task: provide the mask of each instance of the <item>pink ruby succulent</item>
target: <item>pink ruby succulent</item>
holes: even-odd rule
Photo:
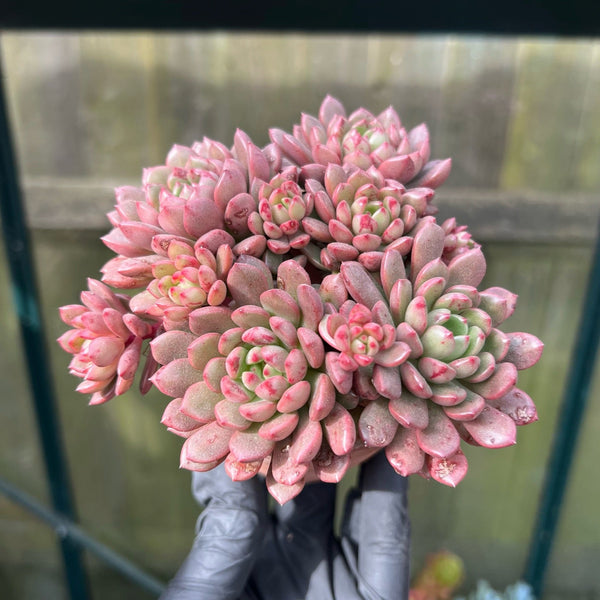
[[[526,332],[504,333],[499,327],[515,311],[516,295],[500,287],[479,288],[487,266],[480,246],[454,218],[437,223],[433,192],[449,175],[451,160],[429,161],[429,135],[424,124],[407,131],[392,107],[377,116],[361,108],[348,116],[340,102],[327,96],[317,118],[305,114],[290,134],[273,128],[270,145],[259,149],[243,131],[237,130],[231,148],[207,138],[188,147],[174,145],[163,165],[144,170],[142,186],[117,188],[115,210],[108,215],[114,229],[102,239],[116,254],[102,269],[104,284],[91,279],[80,304],[61,308],[61,317],[71,328],[58,341],[72,355],[70,372],[83,380],[77,391],[92,394],[93,405],[123,394],[132,384],[142,356],[148,356],[139,381],[143,392],[153,384],[169,398],[161,422],[184,439],[180,462],[185,469],[207,471],[223,462],[231,479],[242,480],[263,473],[270,493],[282,504],[297,494],[312,479],[338,483],[350,466],[383,449],[395,471],[404,476],[416,473],[454,487],[468,472],[462,442],[495,449],[515,443],[516,427],[538,419],[534,402],[517,385],[518,371],[531,367],[540,359],[543,344]]]

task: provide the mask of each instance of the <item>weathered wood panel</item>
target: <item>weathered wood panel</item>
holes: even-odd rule
[[[502,187],[553,190],[577,189],[581,187],[578,175],[577,153],[582,142],[591,133],[598,131],[598,120],[600,109],[597,102],[593,109],[589,104],[584,111],[594,57],[594,43],[587,41],[526,40],[519,43],[515,93],[502,179]]]
[[[260,143],[266,143],[268,126],[290,127],[301,111],[315,112],[325,93],[337,94],[351,110],[363,103],[376,112],[393,103],[408,127],[425,120],[432,129],[434,156],[453,156],[456,168],[448,186],[561,191],[571,190],[598,191],[600,183],[597,166],[600,113],[599,68],[600,42],[591,40],[574,41],[442,36],[353,36],[233,34],[10,34],[2,36],[2,50],[24,176],[52,176],[135,177],[143,166],[161,161],[172,142],[189,143],[204,135],[228,142],[238,126],[246,129]]]

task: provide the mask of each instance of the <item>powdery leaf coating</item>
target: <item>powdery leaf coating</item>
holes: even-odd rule
[[[518,372],[537,363],[544,346],[533,334],[500,330],[516,308],[517,295],[499,286],[478,290],[487,268],[481,247],[455,218],[437,221],[433,192],[450,174],[451,159],[430,160],[430,136],[425,124],[407,130],[392,106],[377,115],[363,108],[349,113],[337,99],[326,96],[316,117],[304,113],[292,132],[270,129],[271,144],[261,149],[241,129],[236,131],[231,148],[207,137],[189,147],[175,144],[162,165],[144,169],[141,186],[117,188],[115,209],[108,214],[112,229],[102,241],[117,254],[101,269],[104,283],[90,279],[79,303],[60,308],[60,316],[70,329],[57,340],[72,356],[69,371],[81,380],[76,391],[92,395],[90,404],[100,404],[127,391],[141,368],[140,388],[145,393],[153,384],[170,399],[161,418],[168,430],[183,439],[180,467],[203,472],[223,463],[232,480],[243,481],[263,473],[270,494],[281,504],[296,496],[308,481],[339,482],[350,466],[383,449],[391,466],[402,476],[418,473],[453,488],[463,479],[469,466],[459,444],[498,448],[515,443],[516,426],[537,421],[537,409],[528,394],[517,387]]]

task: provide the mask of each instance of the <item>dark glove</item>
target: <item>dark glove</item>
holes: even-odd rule
[[[208,507],[199,519],[197,536],[192,551],[163,596],[161,600],[304,600],[406,600],[408,594],[409,560],[409,526],[406,501],[406,479],[394,473],[382,451],[362,467],[359,489],[350,493],[345,507],[341,541],[333,535],[336,485],[321,483],[307,485],[300,495],[277,509],[272,516],[267,515],[264,482],[256,478],[244,483],[232,483],[221,468],[209,473],[194,475],[194,496]]]
[[[269,529],[265,481],[256,477],[246,482],[232,482],[222,466],[206,473],[192,473],[192,492],[199,504],[205,507],[196,524],[196,536],[190,553],[165,591],[161,596],[161,600],[238,600],[262,546],[264,534]]]
[[[336,485],[321,483],[307,485],[301,494],[281,507],[277,507],[260,556],[254,568],[247,588],[251,593],[248,598],[267,600],[407,600],[409,587],[409,562],[410,528],[407,511],[407,480],[396,474],[390,466],[384,453],[380,452],[362,467],[359,488],[351,492],[346,503],[342,525],[341,540],[334,538],[333,530]]]

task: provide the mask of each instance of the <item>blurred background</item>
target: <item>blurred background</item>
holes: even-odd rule
[[[158,422],[167,401],[156,392],[143,397],[135,390],[100,407],[88,408],[86,397],[73,391],[78,382],[66,373],[69,357],[53,342],[65,329],[56,307],[76,302],[88,276],[99,277],[99,268],[113,255],[98,239],[110,229],[105,214],[114,204],[113,187],[140,183],[141,168],[162,163],[173,142],[188,145],[205,135],[230,145],[237,126],[245,130],[259,146],[268,143],[267,128],[276,126],[289,131],[302,112],[315,114],[325,94],[337,96],[350,111],[362,105],[377,113],[392,103],[409,129],[424,121],[430,126],[433,158],[453,157],[453,173],[435,195],[442,216],[456,216],[482,245],[489,264],[485,284],[505,287],[520,295],[516,312],[503,329],[531,331],[546,343],[541,363],[520,375],[520,386],[536,401],[540,421],[519,430],[517,446],[493,451],[467,447],[469,474],[456,490],[412,476],[410,494],[415,571],[428,553],[447,548],[463,558],[468,576],[462,591],[467,591],[482,577],[502,588],[522,577],[540,499],[586,287],[600,209],[600,40],[450,35],[350,35],[227,33],[3,33],[0,39],[4,82],[37,269],[37,275],[64,440],[80,522],[84,530],[163,581],[172,576],[189,549],[198,510],[189,493],[190,473],[178,469],[181,442]],[[545,600],[588,600],[600,598],[600,539],[598,457],[600,371],[597,367],[547,573]],[[48,492],[5,257],[0,253],[0,382],[0,468],[2,477],[48,505]],[[67,598],[60,553],[52,530],[0,494],[0,597],[5,600]],[[153,598],[86,552],[85,559],[95,599]]]

